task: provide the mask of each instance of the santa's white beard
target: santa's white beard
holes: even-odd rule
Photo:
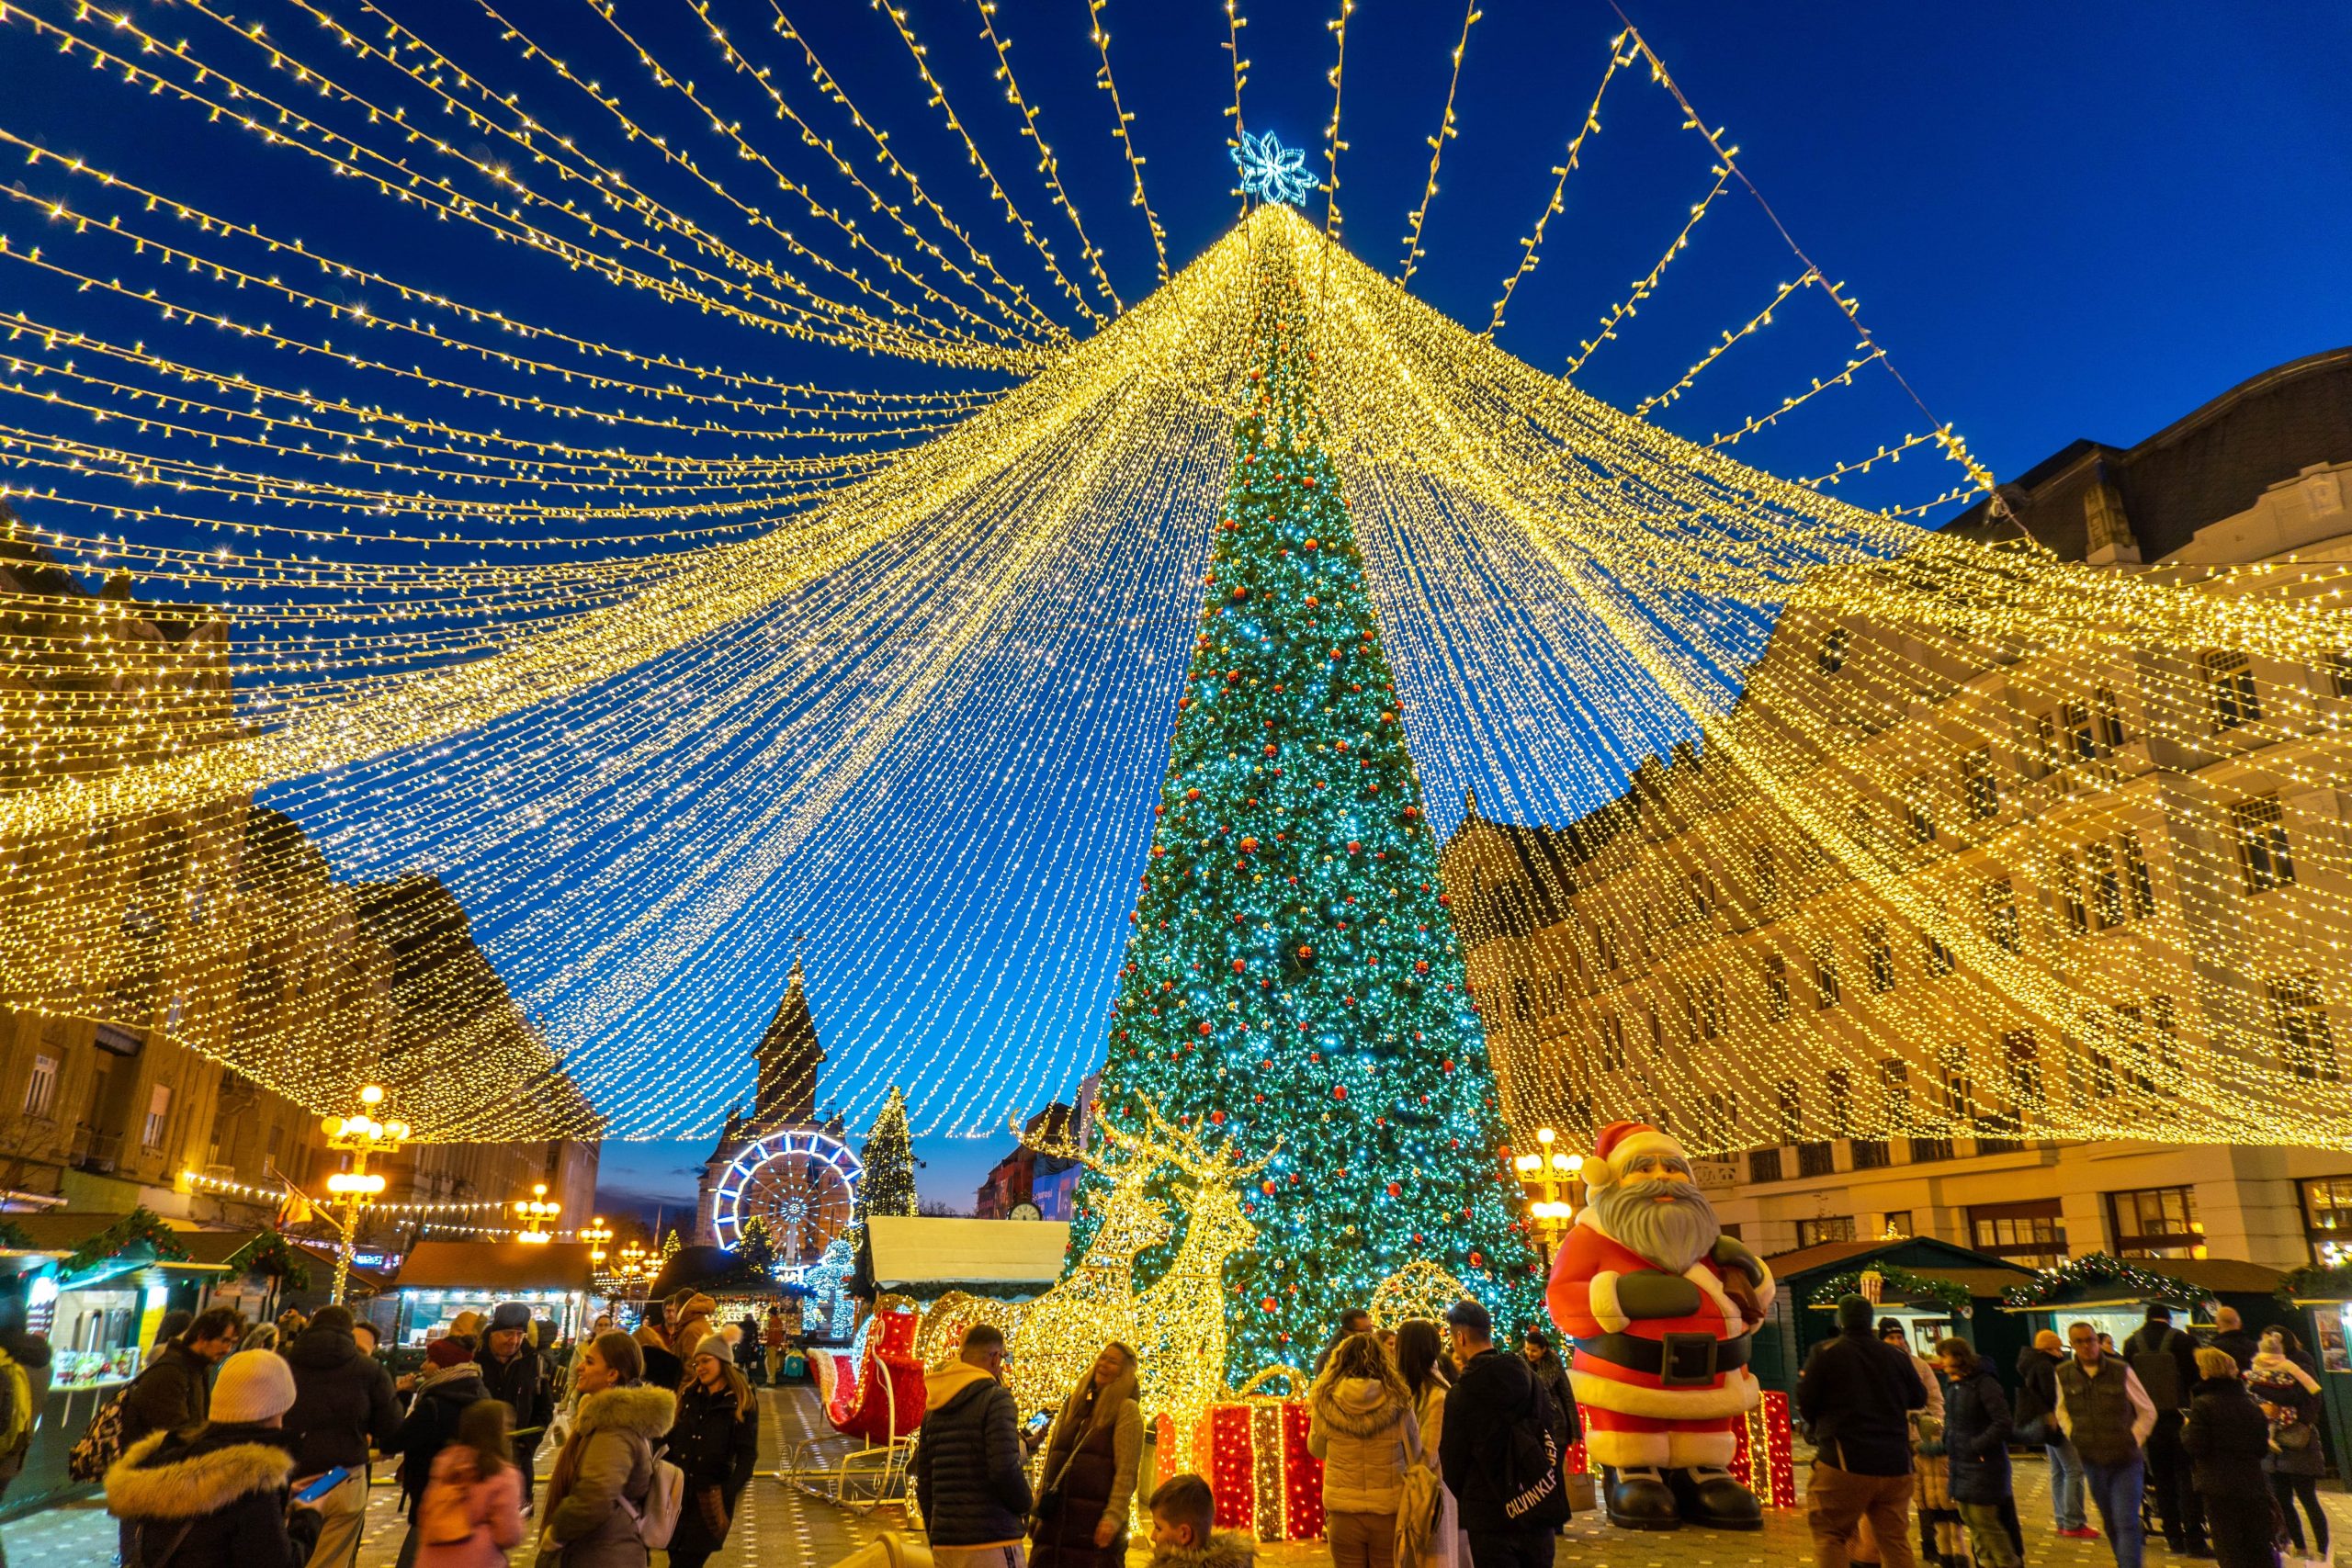
[[[1589,1201],[1608,1236],[1671,1272],[1683,1273],[1708,1252],[1721,1235],[1721,1226],[1708,1200],[1693,1184],[1677,1180],[1653,1179],[1615,1182],[1593,1190]]]

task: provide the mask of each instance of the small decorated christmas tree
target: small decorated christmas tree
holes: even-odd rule
[[[894,1085],[859,1153],[864,1171],[859,1181],[854,1221],[860,1227],[873,1214],[913,1216],[919,1212],[914,1171],[922,1163],[913,1156],[904,1096]]]

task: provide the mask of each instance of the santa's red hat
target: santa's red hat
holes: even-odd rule
[[[1642,1155],[1663,1154],[1687,1159],[1687,1152],[1673,1136],[1645,1122],[1621,1121],[1605,1125],[1595,1138],[1593,1156],[1587,1161],[1581,1173],[1588,1187],[1605,1186],[1622,1178],[1633,1159]]]

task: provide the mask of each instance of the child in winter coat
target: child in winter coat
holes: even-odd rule
[[[524,1534],[521,1472],[511,1453],[511,1409],[501,1400],[481,1399],[464,1407],[454,1440],[436,1453],[417,1514],[417,1568],[505,1568],[508,1551],[521,1542]]]
[[[1238,1533],[1214,1531],[1214,1495],[1207,1482],[1198,1474],[1183,1473],[1172,1477],[1156,1489],[1150,1498],[1152,1554],[1148,1568],[1254,1568],[1254,1548],[1249,1538]]]

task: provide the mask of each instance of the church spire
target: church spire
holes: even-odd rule
[[[752,1123],[758,1129],[814,1121],[818,1069],[825,1058],[806,994],[804,965],[796,953],[786,990],[756,1049],[757,1085]]]

